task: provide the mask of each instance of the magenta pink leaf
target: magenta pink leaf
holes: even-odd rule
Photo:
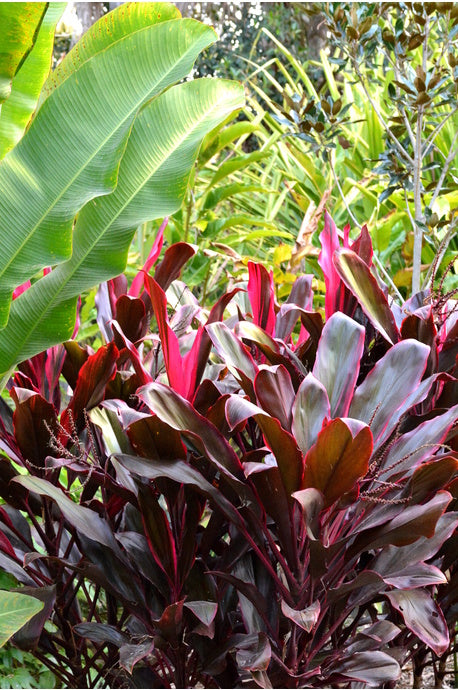
[[[268,273],[265,267],[259,264],[249,261],[248,265],[249,279],[247,288],[253,316],[253,321],[270,335],[274,335],[275,322],[274,293],[273,272]]]
[[[340,309],[340,290],[341,281],[333,262],[334,253],[340,248],[336,226],[329,213],[325,210],[325,217],[324,228],[319,237],[322,248],[319,257],[318,262],[323,271],[326,289],[325,296],[325,313],[326,319]]]
[[[144,275],[149,272],[149,271],[156,261],[160,254],[163,244],[163,237],[164,231],[168,223],[168,218],[166,217],[160,227],[146,261],[142,269],[136,275],[128,292],[128,296],[136,297],[141,293],[144,282]]]

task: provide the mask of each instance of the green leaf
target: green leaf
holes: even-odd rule
[[[7,324],[12,290],[46,265],[55,265],[70,258],[72,251],[72,228],[74,216],[84,204],[95,197],[112,191],[116,187],[119,164],[134,119],[140,107],[155,95],[187,74],[199,52],[215,40],[215,33],[211,28],[190,19],[174,20],[148,26],[142,18],[129,33],[82,64],[61,83],[44,102],[26,134],[0,164],[0,237],[2,244],[0,259],[0,329]]]
[[[8,326],[0,333],[0,372],[6,372],[16,363],[70,337],[74,326],[77,296],[83,291],[122,272],[126,264],[128,248],[136,227],[142,222],[171,214],[179,208],[186,190],[189,175],[203,136],[232,110],[243,103],[243,89],[238,83],[221,80],[201,79],[173,87],[145,107],[136,118],[120,167],[118,185],[113,194],[91,201],[80,213],[74,231],[74,247],[71,259],[40,280],[13,302]]]
[[[54,2],[49,3],[38,33],[35,44],[12,81],[11,94],[1,108],[0,119],[0,158],[3,158],[6,154],[20,139],[35,110],[41,90],[51,68],[55,28],[65,8],[65,3]]]
[[[11,84],[12,80],[33,47],[36,35],[41,23],[46,7],[46,3],[22,3],[0,2],[0,24],[1,28],[0,47],[0,105],[9,97],[11,90]]]
[[[44,603],[32,597],[17,593],[2,590],[0,593],[0,648],[37,613],[43,608]]]
[[[83,64],[106,49],[122,40],[127,34],[140,30],[145,27],[174,19],[179,19],[181,15],[177,8],[172,4],[160,2],[156,3],[147,3],[129,2],[122,5],[102,17],[85,32],[83,39],[77,43],[60,64],[50,73],[40,96],[39,105],[43,103],[50,94]]]

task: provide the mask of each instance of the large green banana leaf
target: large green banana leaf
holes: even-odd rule
[[[69,77],[85,62],[120,40],[126,35],[137,30],[141,27],[180,18],[180,13],[174,4],[161,2],[153,3],[130,2],[124,4],[105,15],[89,28],[83,37],[49,76],[44,85],[39,101],[39,106],[43,103],[53,90]]]
[[[37,33],[46,10],[46,3],[22,2],[18,3],[6,2],[0,2],[0,106],[10,95],[12,79],[33,47]]]
[[[51,69],[55,28],[65,8],[65,3],[54,2],[48,4],[44,15],[33,47],[12,80],[10,95],[3,104],[0,114],[0,159],[20,140],[35,110],[42,87]]]
[[[6,373],[16,363],[70,337],[74,327],[76,300],[80,293],[101,281],[119,274],[125,267],[129,245],[136,227],[142,222],[173,213],[180,207],[186,190],[188,179],[202,139],[233,110],[244,105],[244,91],[239,83],[222,80],[200,79],[173,87],[144,107],[135,120],[119,170],[118,184],[114,193],[90,201],[79,213],[74,232],[74,250],[70,260],[57,266],[52,272],[37,282],[12,303],[8,325],[0,334],[0,372]]]
[[[72,250],[72,226],[75,215],[89,200],[112,191],[116,186],[119,163],[135,116],[141,106],[153,96],[188,74],[198,53],[215,40],[215,32],[211,28],[191,19],[180,19],[145,25],[144,17],[151,21],[150,14],[137,12],[135,26],[129,24],[130,32],[83,62],[52,91],[41,107],[25,135],[0,163],[0,240],[2,247],[0,255],[0,329],[7,324],[12,290],[47,265],[55,265],[70,258]]]

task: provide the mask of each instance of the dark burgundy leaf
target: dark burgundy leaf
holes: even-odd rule
[[[112,644],[117,647],[121,647],[129,642],[129,636],[111,625],[94,622],[87,623],[81,623],[74,626],[73,629],[79,636],[84,637],[98,644],[106,645],[107,644]]]
[[[30,491],[49,497],[56,502],[68,522],[85,535],[91,539],[104,545],[115,551],[119,550],[110,527],[107,522],[98,515],[94,511],[75,503],[58,488],[42,478],[31,476],[18,476],[14,480]]]
[[[35,598],[44,603],[43,608],[35,615],[13,636],[12,640],[15,646],[25,650],[32,651],[36,649],[45,624],[51,615],[56,599],[56,585],[42,587],[21,587],[20,589],[12,590]]]
[[[298,610],[292,608],[284,601],[281,602],[281,609],[284,615],[301,628],[307,632],[311,632],[316,625],[320,612],[320,602],[317,600],[308,607],[306,609]]]
[[[115,343],[111,342],[107,345],[102,347],[93,355],[89,357],[80,369],[75,389],[70,403],[61,415],[61,424],[68,431],[72,431],[71,417],[77,428],[84,422],[83,411],[96,406],[103,400],[106,386],[116,375],[116,364],[119,354]]]
[[[348,416],[371,424],[371,429],[376,447],[386,440],[394,429],[399,418],[396,414],[406,400],[411,392],[415,390],[419,384],[424,373],[429,353],[428,347],[413,340],[404,340],[390,348],[383,358],[379,360],[355,392],[349,411]]]
[[[380,651],[365,651],[361,652],[355,652],[348,657],[340,660],[331,668],[335,673],[366,684],[370,687],[379,687],[388,682],[397,680],[401,674],[401,670],[397,661],[389,655]]]
[[[276,318],[275,332],[276,336],[285,342],[289,340],[300,313],[294,306],[298,307],[305,310],[311,310],[313,294],[312,289],[312,280],[313,276],[309,275],[299,276],[294,283],[285,304],[291,305],[292,309],[284,309],[284,305],[281,306]]]
[[[239,667],[244,670],[257,671],[265,671],[269,667],[271,656],[271,647],[268,639],[265,633],[260,632],[256,634],[247,635],[243,641],[237,643],[236,647],[236,657]]]
[[[124,644],[119,649],[119,662],[121,667],[125,669],[128,673],[132,674],[133,666],[153,652],[154,644],[152,640],[151,640],[137,644]]]
[[[266,443],[271,450],[276,460],[287,496],[290,497],[293,492],[299,490],[303,469],[302,456],[293,436],[283,428],[277,419],[269,415],[260,408],[241,396],[233,395],[226,402],[226,418],[231,428],[236,427],[243,420],[254,417],[262,430]]]
[[[352,250],[341,248],[333,254],[333,263],[340,277],[359,302],[366,315],[373,325],[387,341],[393,344],[399,341],[399,335],[395,320],[385,295],[380,288],[366,263]]]
[[[301,450],[305,454],[315,443],[322,428],[324,420],[330,418],[330,406],[327,393],[322,383],[310,372],[302,382],[298,390],[293,406],[292,432]]]
[[[176,582],[177,558],[175,544],[169,522],[168,517],[159,504],[158,496],[155,496],[150,486],[139,486],[138,496],[138,500],[145,532],[151,552],[157,564],[167,575],[171,583]]]
[[[24,389],[14,388],[9,392],[15,403],[16,407],[13,418],[15,438],[23,457],[37,467],[44,467],[46,458],[50,453],[50,433],[57,433],[57,416],[54,407],[38,394],[33,393]]]
[[[115,455],[114,458],[118,460],[124,467],[134,474],[151,479],[156,479],[162,477],[166,477],[178,483],[192,486],[200,493],[206,496],[216,504],[227,518],[233,522],[236,526],[243,527],[242,521],[237,511],[218,489],[208,482],[199,472],[183,461],[179,460],[172,462],[149,461],[138,456],[120,455]]]
[[[167,386],[157,383],[151,383],[139,389],[138,396],[163,421],[176,430],[189,433],[197,447],[224,473],[226,477],[232,481],[236,478],[243,480],[244,476],[240,461],[232,448],[217,429],[202,416],[197,413],[190,403],[185,400]]]
[[[165,292],[173,281],[179,278],[181,271],[183,267],[195,253],[195,249],[190,245],[184,242],[180,242],[174,244],[167,249],[162,260],[157,266],[154,275],[154,280],[162,289]]]
[[[186,459],[186,450],[181,440],[180,433],[164,422],[156,415],[145,416],[145,415],[133,422],[127,427],[126,431],[133,448],[142,456],[155,460],[165,460]]]
[[[347,416],[359,373],[360,361],[363,353],[365,333],[364,328],[341,312],[336,312],[328,320],[324,326],[318,346],[315,363],[313,369],[313,374],[324,386],[327,392],[330,404],[332,417],[343,417]]]
[[[268,369],[261,369],[256,376],[254,383],[254,388],[260,407],[270,414],[278,419],[284,429],[291,430],[292,410],[295,396],[295,392],[291,382],[291,378],[287,371],[283,365],[279,365]]]
[[[351,430],[341,419],[335,419],[325,426],[318,436],[317,441],[308,452],[304,461],[304,473],[302,483],[302,488],[317,488],[325,497],[325,505],[329,506],[354,487],[357,481],[367,473],[369,460],[373,449],[372,436],[369,427],[365,426],[353,437]]]
[[[436,604],[427,591],[422,589],[404,590],[397,589],[386,594],[392,606],[399,611],[409,629],[440,657],[449,647],[449,635],[447,625],[440,607]]]
[[[126,295],[121,295],[116,302],[116,308],[115,317],[120,326],[123,333],[130,341],[134,343],[146,334],[147,323],[144,303],[139,299],[130,297]],[[120,347],[119,343],[116,344]]]
[[[268,515],[272,517],[278,529],[280,543],[285,551],[288,562],[294,567],[295,551],[294,552],[293,542],[295,538],[291,523],[291,514],[288,497],[281,479],[279,468],[275,466],[270,466],[263,463],[251,463],[249,462],[244,465],[245,471],[253,483],[260,498],[264,509]]]

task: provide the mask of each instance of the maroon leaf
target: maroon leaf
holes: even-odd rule
[[[183,267],[195,253],[195,249],[189,244],[182,242],[178,242],[169,247],[166,251],[162,260],[155,269],[154,280],[162,289],[165,292],[173,281],[179,278],[181,271]]]
[[[154,643],[152,639],[149,640],[138,644],[124,644],[119,649],[119,665],[131,674],[134,666],[137,663],[152,653],[154,647]]]
[[[448,454],[440,457],[429,462],[425,462],[416,469],[412,477],[411,486],[412,500],[417,503],[422,501],[429,497],[432,493],[435,493],[448,484],[458,473],[458,458],[452,454]]]
[[[177,557],[174,539],[171,530],[168,517],[160,506],[158,498],[154,495],[153,491],[150,487],[140,486],[138,494],[139,506],[145,533],[152,554],[156,562],[168,577],[171,583],[175,582],[177,567]]]
[[[78,428],[84,422],[83,411],[94,407],[103,400],[107,383],[116,376],[116,363],[119,355],[119,351],[114,343],[110,342],[88,358],[79,371],[78,378],[71,402],[61,415],[61,425],[68,431],[72,431],[71,417]]]
[[[447,579],[440,569],[435,566],[421,562],[417,562],[409,566],[390,575],[382,575],[384,582],[398,589],[413,589],[433,585],[437,585],[447,583]]]
[[[158,383],[151,383],[139,389],[138,396],[160,419],[176,430],[189,433],[193,441],[213,463],[219,469],[232,481],[237,478],[244,480],[243,468],[235,452],[219,431],[202,416],[195,411],[191,404],[168,387]]]
[[[295,396],[295,392],[291,382],[291,378],[287,371],[283,365],[279,365],[268,369],[261,369],[256,376],[254,383],[255,392],[260,406],[267,412],[278,419],[284,429],[291,430],[292,410]]]
[[[57,416],[54,407],[38,394],[19,388],[12,388],[10,394],[14,401],[16,407],[13,417],[15,439],[24,458],[38,467],[44,467],[46,458],[50,453],[50,432],[57,433]]]
[[[254,323],[259,326],[270,335],[274,334],[275,321],[274,298],[273,272],[268,273],[263,265],[249,261],[248,265],[249,279],[247,289],[252,311],[253,319]]]
[[[413,340],[404,340],[390,348],[383,358],[379,360],[355,392],[349,411],[348,416],[370,424],[376,448],[390,436],[396,425],[399,418],[395,416],[411,392],[415,390],[419,384],[424,373],[429,353],[428,347]]]
[[[392,606],[399,611],[403,618],[407,627],[439,656],[447,650],[450,642],[447,625],[440,607],[434,601],[426,590],[418,589],[411,590],[395,590],[386,594]]]
[[[175,645],[182,632],[183,620],[183,613],[184,599],[183,599],[166,607],[159,620],[155,621],[158,628],[165,639]]]
[[[236,658],[238,666],[243,670],[258,671],[265,671],[269,667],[271,656],[271,647],[268,639],[265,633],[259,633],[247,635],[244,639],[236,644]]]
[[[303,467],[302,456],[293,436],[283,428],[277,419],[269,415],[260,408],[241,396],[231,395],[226,404],[226,417],[229,424],[232,429],[243,420],[254,417],[262,431],[267,445],[272,452],[276,460],[287,496],[290,497],[293,492],[299,490]]]
[[[450,429],[456,420],[458,412],[458,405],[456,405],[444,413],[424,422],[413,430],[404,434],[393,443],[381,464],[381,470],[384,475],[382,479],[386,479],[385,472],[390,478],[396,476],[400,473],[408,474],[420,465],[423,461],[436,453],[441,444],[445,441]]]
[[[165,477],[179,483],[194,487],[198,492],[212,500],[214,504],[218,506],[225,516],[237,526],[243,528],[243,523],[237,511],[234,507],[217,488],[211,484],[195,469],[181,460],[177,460],[173,462],[149,461],[140,457],[123,454],[119,454],[112,456],[117,460],[130,472],[149,479],[156,479],[161,477]]]
[[[266,465],[265,463],[253,463],[249,462],[244,465],[246,474],[252,481],[261,500],[263,507],[267,514],[273,518],[278,530],[280,542],[284,549],[289,563],[293,566],[295,556],[295,552],[293,544],[295,537],[293,533],[291,522],[291,515],[288,496],[283,485],[278,467]]]
[[[42,478],[31,476],[18,476],[13,481],[17,482],[30,491],[38,493],[42,495],[47,496],[56,502],[65,518],[72,525],[87,537],[116,551],[118,548],[109,524],[94,511],[88,508],[75,503],[58,488]]]
[[[247,394],[254,397],[252,383],[256,375],[258,368],[248,350],[229,328],[223,323],[213,323],[206,326],[206,329],[218,354],[231,373],[242,386]]]
[[[163,353],[165,366],[170,386],[177,392],[186,398],[192,386],[193,377],[196,373],[190,369],[183,366],[184,362],[180,352],[180,348],[177,336],[174,332],[169,323],[167,311],[167,299],[165,293],[155,280],[149,276],[145,276],[145,286],[150,298],[158,326],[161,345]]]
[[[74,626],[73,629],[79,636],[84,637],[98,644],[106,645],[107,644],[112,644],[118,648],[129,642],[129,638],[127,634],[123,633],[114,626],[95,622],[89,622],[87,623],[81,623]]]
[[[393,344],[399,341],[399,335],[393,314],[390,308],[386,297],[380,288],[366,263],[353,251],[349,249],[342,248],[335,252],[333,258],[333,263],[344,283],[357,299],[366,315],[373,325],[387,341]]]
[[[180,433],[161,420],[157,415],[151,416],[144,416],[129,424],[126,430],[129,439],[133,447],[139,454],[152,460],[165,460],[186,459],[186,450],[181,440]]]
[[[202,623],[208,627],[213,621],[216,615],[218,609],[218,605],[216,602],[208,601],[185,601],[184,606],[190,610],[198,619]]]
[[[56,585],[41,587],[24,587],[12,590],[35,598],[44,603],[43,608],[29,620],[27,624],[20,629],[12,638],[12,643],[21,649],[31,651],[36,649],[43,629],[46,622],[51,616],[56,599]]]
[[[355,542],[355,549],[361,550],[363,545],[370,544],[372,549],[389,544],[396,546],[406,546],[414,542],[421,537],[430,537],[434,535],[437,522],[446,509],[452,498],[448,492],[440,490],[428,503],[421,505],[409,506],[403,509],[398,515],[379,527],[364,532]]]
[[[281,306],[276,318],[275,332],[276,337],[287,343],[295,326],[301,312],[293,307],[295,306],[305,310],[311,310],[313,297],[312,286],[312,275],[304,275],[296,279],[292,286],[291,291],[285,303]],[[292,308],[285,309],[285,304]]]
[[[401,674],[401,670],[397,661],[391,656],[383,652],[370,650],[370,651],[354,652],[351,656],[339,660],[333,667],[334,673],[341,675],[366,684],[370,687],[379,687],[388,682],[397,680]]]
[[[126,295],[121,295],[116,302],[116,308],[115,312],[117,321],[125,337],[132,342],[136,342],[146,334],[147,323],[145,307],[143,301],[139,299],[130,297]],[[119,348],[119,343],[117,343]]]
[[[315,488],[322,492],[325,497],[325,505],[329,506],[354,487],[357,481],[367,473],[369,460],[373,448],[372,435],[369,427],[365,426],[353,437],[350,428],[340,419],[335,419],[325,426],[318,436],[317,441],[308,452],[305,458],[304,474],[302,484],[302,488]]]
[[[319,382],[313,374],[309,373],[302,382],[298,390],[293,406],[292,412],[293,416],[292,425],[292,432],[300,448],[304,454],[315,444],[319,433],[323,426],[323,422],[331,417],[329,400],[326,390],[321,382]]]
[[[360,360],[363,354],[365,333],[364,328],[341,312],[336,312],[327,321],[322,332],[313,369],[313,374],[324,386],[327,392],[330,404],[332,417],[343,417],[347,416],[359,373]]]
[[[281,602],[281,609],[284,615],[295,623],[301,628],[307,632],[311,632],[316,625],[320,612],[320,602],[317,600],[305,609],[300,610],[296,610],[292,608],[284,601]]]

